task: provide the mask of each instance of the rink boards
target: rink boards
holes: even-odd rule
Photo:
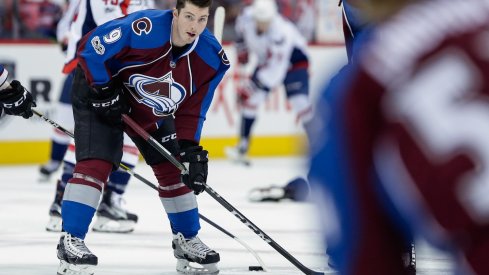
[[[12,77],[20,81],[34,94],[38,106],[37,110],[48,117],[53,118],[56,111],[55,107],[61,91],[64,77],[61,71],[64,61],[63,55],[57,44],[21,43],[0,43],[0,64],[5,64]],[[252,145],[250,153],[253,156],[268,156],[297,155],[303,153],[306,141],[301,124],[296,122],[296,118],[287,101],[281,86],[271,93],[266,103],[261,106],[259,115],[253,131]],[[211,157],[224,157],[224,146],[231,146],[236,144],[240,118],[235,93],[238,76],[234,66],[236,58],[234,48],[228,44],[225,49],[232,66],[215,93],[213,102],[209,110],[202,135],[202,143],[210,152]],[[5,116],[0,119],[0,164],[37,163],[46,161],[49,153],[49,140],[53,130],[52,126],[38,118],[25,119]],[[344,48],[340,46],[329,47],[323,46],[310,46],[310,59],[311,91],[313,100],[324,82],[328,80],[338,67],[345,62]]]

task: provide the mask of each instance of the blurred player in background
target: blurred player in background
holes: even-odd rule
[[[251,78],[245,77],[238,85],[238,100],[242,111],[239,141],[237,147],[226,147],[226,155],[232,160],[238,163],[249,165],[247,155],[250,145],[250,139],[252,128],[256,118],[259,106],[263,103],[271,90],[283,84],[285,89],[288,100],[297,115],[297,120],[306,123],[312,115],[311,106],[309,100],[309,78],[308,73],[309,63],[307,51],[307,42],[294,25],[278,13],[277,6],[274,0],[255,0],[251,6],[245,8],[236,22],[236,30],[238,38],[236,44],[238,56],[239,70],[243,71],[244,66],[249,62],[249,55],[254,55],[258,61]]]
[[[487,255],[489,251],[489,209],[485,195],[488,188],[487,169],[489,158],[487,153],[489,129],[487,125],[489,64],[487,60],[487,31],[489,27],[489,2],[484,0],[453,1],[440,0],[401,1],[397,0],[370,0],[358,4],[375,26],[360,36],[351,66],[347,67],[330,84],[322,95],[313,124],[316,131],[313,135],[310,180],[323,193],[326,204],[332,202],[332,207],[322,208],[321,213],[329,211],[327,241],[329,252],[341,274],[411,274],[402,259],[403,250],[413,234],[425,237],[432,243],[452,253],[457,261],[457,274],[489,274]]]
[[[73,77],[73,72],[78,62],[76,55],[76,49],[81,37],[97,26],[113,19],[121,17],[135,11],[154,7],[154,0],[130,0],[110,1],[88,0],[70,0],[57,27],[57,40],[66,56],[63,71],[66,76],[53,119],[68,129],[73,129],[73,118],[70,95]],[[52,173],[59,169],[71,138],[55,128],[51,140],[51,149],[50,160],[40,168],[40,181],[47,181]]]
[[[76,164],[72,177],[67,183],[62,204],[63,231],[56,251],[61,262],[58,271],[61,275],[77,271],[81,274],[91,274],[98,263],[98,258],[87,248],[84,241],[102,193],[103,187],[113,169],[118,167],[122,156],[124,130],[137,145],[147,164],[151,166],[159,183],[159,196],[169,219],[173,235],[172,246],[177,263],[177,271],[192,274],[217,274],[220,255],[201,241],[197,236],[200,226],[196,195],[204,191],[207,176],[208,152],[199,145],[203,125],[216,88],[229,68],[229,62],[219,42],[206,28],[211,0],[178,0],[175,10],[146,10],[133,13],[125,17],[107,22],[83,37],[78,48],[79,67],[75,72],[72,95],[73,109],[75,121]],[[121,118],[125,112],[181,161],[188,169],[183,173],[135,132],[123,125]]]
[[[75,67],[79,63],[76,54],[76,49],[82,36],[97,26],[110,20],[124,16],[128,13],[153,7],[152,2],[139,0],[111,1],[85,0],[71,0],[58,26],[57,33],[59,45],[66,51],[66,62],[62,72],[67,74],[56,110],[56,116],[53,120],[68,129],[73,129],[74,125],[71,101],[71,93]],[[139,217],[123,208],[123,196],[131,175],[117,169],[111,174],[102,199],[97,211],[97,220],[93,226],[93,230],[103,232],[112,232],[121,233],[132,232]],[[72,139],[60,130],[55,129],[51,141],[51,159],[47,164],[41,167],[40,172],[44,180],[48,180],[50,175],[59,168],[64,157],[64,164],[62,176],[57,182],[54,200],[50,207],[49,214],[50,218],[45,230],[57,232],[61,231],[61,204],[67,181],[73,176],[73,171],[76,161],[74,155],[74,144]],[[131,139],[125,136],[124,141],[122,164],[132,169],[138,161],[139,152]],[[65,153],[71,140],[70,153]]]
[[[283,200],[289,200],[301,202],[309,200],[310,190],[310,186],[308,181],[303,177],[297,177],[283,185],[274,184],[267,187],[260,187],[250,190],[248,197],[250,201],[257,202],[279,202]],[[348,59],[348,62],[351,62],[355,39],[362,31],[368,27],[368,20],[363,16],[361,11],[357,8],[349,3],[351,1],[340,1],[340,5],[342,9],[343,32],[345,40],[346,51]],[[302,4],[304,7],[305,3]]]

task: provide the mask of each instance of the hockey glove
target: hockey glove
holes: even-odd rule
[[[251,97],[256,90],[257,89],[253,82],[248,78],[240,81],[238,84],[237,91],[236,89],[237,95],[237,100],[238,106],[246,106],[249,98]]]
[[[30,118],[33,114],[32,107],[36,107],[31,94],[21,85],[19,81],[15,80],[10,83],[11,88],[3,89],[5,90],[0,91],[0,101],[6,114],[18,116],[21,116],[26,119]]]
[[[97,92],[89,101],[90,107],[103,121],[110,125],[118,127],[122,127],[122,114],[129,112],[129,108],[124,96],[124,95],[120,89],[109,89]]]
[[[188,170],[182,172],[181,177],[182,182],[193,191],[197,195],[204,191],[208,173],[208,150],[203,150],[203,146],[192,146],[187,148],[180,151],[180,159],[183,164]]]

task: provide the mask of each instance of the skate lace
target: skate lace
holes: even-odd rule
[[[198,256],[198,257],[205,258],[208,252],[214,251],[207,246],[197,237],[196,237],[189,239],[185,239],[179,232],[178,236],[180,245],[183,250]]]
[[[84,243],[84,240],[81,239],[70,235],[69,234],[67,235],[68,241],[75,250],[76,248],[76,252],[82,254],[90,254],[91,252],[86,246]]]
[[[187,241],[187,242],[193,250],[202,255],[208,254],[206,253],[213,251],[203,243],[196,237],[194,238]]]

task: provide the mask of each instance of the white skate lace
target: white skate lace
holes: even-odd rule
[[[66,235],[67,241],[75,250],[74,252],[81,257],[86,254],[91,254],[91,251],[89,250],[88,249],[84,243],[84,240],[81,239],[73,236],[70,234],[68,234]]]
[[[187,241],[187,244],[190,244],[191,248],[192,249],[201,256],[204,257],[206,256],[207,252],[211,252],[212,250],[204,244],[196,237],[192,239]]]
[[[182,249],[183,250],[190,253],[202,258],[205,258],[207,253],[213,251],[213,250],[208,247],[197,237],[195,237],[191,239],[185,239],[183,235],[180,233],[178,233],[178,240]]]

